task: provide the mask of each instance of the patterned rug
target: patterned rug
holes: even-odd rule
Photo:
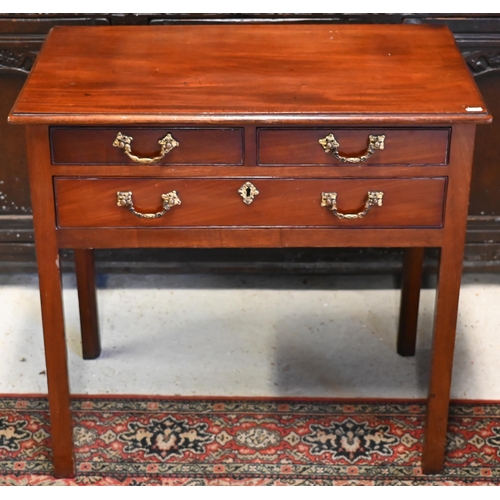
[[[0,399],[0,485],[313,485],[500,485],[500,403],[454,403],[451,407],[446,464],[442,474],[429,476],[422,475],[420,464],[425,407],[424,403],[289,400],[169,399],[137,397],[96,398],[78,397],[74,399],[76,475],[75,479],[55,479],[52,475],[48,408],[47,399],[40,397],[5,397]]]

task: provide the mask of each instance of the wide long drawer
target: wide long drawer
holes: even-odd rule
[[[195,165],[238,165],[243,163],[243,128],[197,128],[175,127],[149,128],[109,127],[52,127],[50,133],[52,164],[103,164],[136,165],[140,164]]]
[[[383,178],[357,179],[215,179],[64,179],[55,179],[58,226],[65,227],[440,227],[443,222],[443,212],[446,178],[387,179]],[[335,197],[335,208],[332,202]]]
[[[450,128],[373,128],[367,129],[327,128],[279,129],[263,128],[258,130],[258,163],[262,165],[395,165],[446,165],[448,161],[448,153],[450,134]]]

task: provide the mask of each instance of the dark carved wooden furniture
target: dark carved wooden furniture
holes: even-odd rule
[[[422,463],[424,472],[438,472],[443,465],[450,384],[475,130],[476,125],[492,121],[449,31],[446,27],[404,26],[254,25],[193,27],[189,26],[56,28],[48,38],[28,82],[10,114],[10,122],[26,125],[52,426],[55,475],[73,475],[72,431],[60,278],[60,249],[75,249],[85,358],[100,355],[92,248],[275,248],[404,247],[406,251],[398,350],[401,355],[413,355],[424,247],[441,248],[435,317],[432,366]]]
[[[319,23],[334,26],[341,24],[446,24],[451,31],[493,117],[500,113],[500,95],[497,90],[500,84],[500,14],[266,14],[185,14],[0,14],[0,153],[2,160],[0,164],[0,272],[36,271],[25,140],[22,128],[7,126],[7,116],[30,70],[46,34],[53,26],[103,25],[140,25],[187,24],[200,25],[217,23],[228,27],[233,23]],[[173,249],[159,251],[155,249],[98,250],[97,267],[104,272],[130,270],[142,272],[168,271],[265,272],[306,272],[310,273],[347,272],[352,273],[375,272],[399,272],[402,260],[400,249],[361,248],[357,249],[293,249],[192,249],[188,251]],[[492,125],[477,127],[464,262],[464,269],[470,271],[500,270],[500,168],[500,151],[496,145],[500,131],[500,121],[495,119]],[[426,270],[435,270],[437,253],[427,251],[424,265]],[[70,269],[72,255],[64,250],[61,255],[63,268]]]

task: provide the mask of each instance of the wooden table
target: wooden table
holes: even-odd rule
[[[248,25],[242,26],[90,27],[55,28],[50,34],[32,72],[9,117],[11,122],[26,125],[51,417],[55,476],[66,477],[74,474],[71,415],[59,261],[60,248],[74,248],[79,294],[84,358],[95,358],[100,354],[93,258],[93,248],[183,247],[188,248],[255,247],[406,247],[397,351],[402,355],[414,355],[423,252],[425,247],[441,248],[434,328],[433,353],[422,466],[426,473],[439,472],[443,466],[453,354],[475,126],[492,121],[448,30],[444,27],[351,25]]]

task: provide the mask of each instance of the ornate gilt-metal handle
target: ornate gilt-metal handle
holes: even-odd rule
[[[337,192],[329,192],[331,193],[323,192],[322,194],[321,207],[327,207],[340,219],[356,219],[363,218],[373,206],[382,206],[382,202],[384,193],[382,192],[375,192],[369,191],[368,194],[367,201],[366,199],[364,210],[358,213],[351,214],[347,214],[341,213],[337,211]]]
[[[133,137],[124,135],[119,132],[114,140],[113,145],[115,147],[124,149],[125,154],[134,162],[142,164],[151,164],[160,160],[173,149],[179,146],[179,142],[172,137],[170,133],[158,141],[161,147],[161,151],[159,155],[153,158],[140,158],[132,153],[131,148],[131,144]]]
[[[176,191],[174,191],[161,195],[163,202],[163,210],[159,212],[153,213],[145,213],[137,212],[134,207],[131,191],[127,192],[123,192],[117,191],[117,205],[127,207],[130,212],[139,217],[148,219],[152,219],[161,217],[175,205],[180,205],[181,201],[177,195]]]
[[[342,156],[337,152],[340,145],[335,138],[333,134],[329,134],[324,138],[319,140],[319,142],[324,149],[326,153],[331,153],[339,160],[344,163],[359,163],[367,161],[376,150],[383,150],[384,148],[385,135],[369,135],[369,145],[365,154],[359,157],[346,157]]]

